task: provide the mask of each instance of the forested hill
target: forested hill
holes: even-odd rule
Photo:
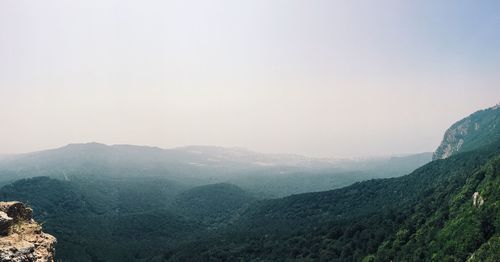
[[[247,209],[239,221],[225,232],[210,239],[183,246],[165,253],[166,261],[236,261],[240,260],[277,261],[472,261],[500,261],[500,215],[497,208],[500,203],[500,140],[461,153],[455,152],[445,159],[432,162],[403,177],[365,181],[341,189],[317,193],[300,194],[280,199],[262,201]]]
[[[417,169],[408,175],[396,178],[373,179],[335,190],[297,194],[282,198],[263,200],[262,194],[232,184],[215,181],[209,185],[195,186],[180,182],[171,176],[156,175],[157,169],[142,169],[155,159],[150,157],[163,151],[154,148],[144,149],[126,147],[124,151],[100,145],[72,146],[70,152],[76,150],[79,154],[63,154],[65,158],[74,157],[79,161],[65,162],[63,158],[51,156],[62,151],[49,152],[50,164],[38,157],[28,156],[30,164],[18,170],[12,159],[4,166],[4,175],[30,170],[49,175],[55,172],[55,176],[24,179],[0,187],[0,200],[21,200],[30,204],[38,221],[43,221],[45,230],[58,238],[56,259],[67,261],[328,261],[499,261],[500,239],[499,203],[500,141],[496,124],[500,110],[488,110],[472,116],[480,128],[462,138],[461,149],[450,153],[446,158],[433,161]],[[146,164],[137,166],[120,155],[134,155],[138,150],[152,153],[137,160]],[[408,166],[415,164],[413,155],[410,159],[391,159],[395,167]],[[94,146],[104,150],[101,157],[85,153],[83,160],[78,157],[82,149],[94,151]],[[256,179],[266,174],[261,172],[244,175]],[[57,163],[66,163],[66,169],[59,171]],[[377,161],[367,166],[376,167],[382,162]],[[117,170],[111,163],[120,160]],[[269,184],[269,180],[262,180],[260,184]]]

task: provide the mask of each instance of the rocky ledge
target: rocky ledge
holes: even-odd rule
[[[51,235],[42,232],[42,227],[33,220],[32,209],[19,202],[0,202],[0,261],[19,262],[54,262],[55,247],[56,239]]]

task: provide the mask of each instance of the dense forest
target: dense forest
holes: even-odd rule
[[[165,254],[164,258],[173,261],[245,261],[253,259],[275,261],[287,260],[328,261],[463,261],[498,261],[499,255],[498,248],[500,217],[498,213],[500,160],[500,142],[480,150],[461,154],[446,159],[433,162],[402,178],[365,181],[342,189],[320,193],[302,194],[276,200],[262,201],[249,208],[239,222],[222,235],[205,241],[189,244]],[[473,206],[472,198],[475,191],[486,201],[480,206]]]

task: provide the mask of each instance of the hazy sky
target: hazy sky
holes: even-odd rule
[[[437,146],[446,128],[459,119],[477,110],[500,103],[500,1],[419,0],[369,1],[258,0],[244,1],[155,1],[95,0],[73,1],[0,0],[0,153],[17,153],[61,146],[68,143],[95,141],[110,144],[132,144],[171,147],[195,144],[245,147],[262,152],[296,153],[314,156],[345,157],[433,151]]]

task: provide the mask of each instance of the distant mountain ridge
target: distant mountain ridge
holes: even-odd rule
[[[350,184],[357,181],[373,178],[399,176],[410,172],[431,159],[430,153],[426,153],[399,157],[386,157],[357,160],[312,158],[298,155],[284,154],[263,154],[240,148],[229,148],[210,146],[194,146],[166,149],[155,147],[127,145],[108,145],[97,143],[88,143],[84,144],[70,144],[60,148],[10,156],[0,160],[0,184],[5,184],[19,179],[40,176],[47,176],[67,181],[82,176],[131,177],[160,177],[189,186],[197,186],[216,183],[232,183],[249,190],[258,192],[268,197],[278,197],[296,193],[327,190]]]
[[[258,166],[279,166],[302,167],[327,167],[336,166],[351,162],[356,163],[367,161],[406,157],[414,155],[428,154],[429,153],[406,154],[387,156],[378,156],[358,158],[323,158],[311,157],[295,154],[286,154],[260,153],[240,147],[228,147],[196,145],[166,149],[152,146],[143,146],[123,144],[108,145],[96,142],[91,142],[87,143],[73,143],[62,147],[51,149],[20,154],[0,155],[0,161],[7,162],[30,159],[35,159],[41,157],[45,160],[51,160],[46,158],[51,156],[68,157],[82,157],[89,153],[93,154],[94,159],[102,156],[106,154],[111,155],[116,158],[131,156],[137,157],[141,154],[151,154],[147,157],[154,159],[163,158],[177,161],[179,157],[184,157],[188,156],[194,161],[199,161],[199,163],[191,163],[202,165],[215,165],[221,161],[226,161],[242,163]]]

